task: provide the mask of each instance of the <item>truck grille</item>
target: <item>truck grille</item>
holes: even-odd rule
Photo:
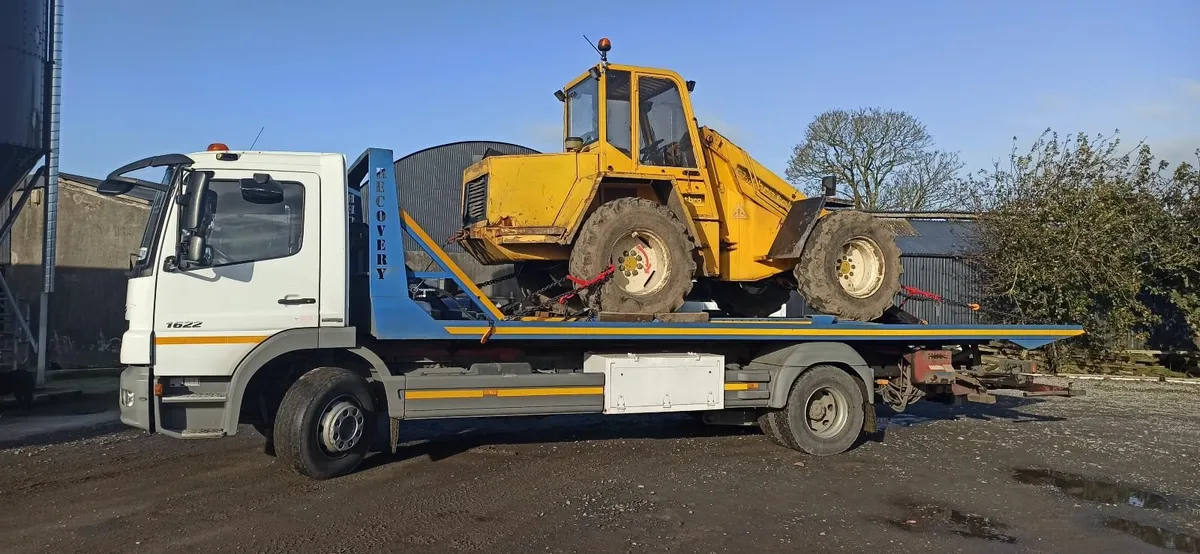
[[[486,220],[487,181],[488,177],[486,174],[476,179],[471,181],[466,184],[463,204],[463,225],[470,225],[477,222]]]

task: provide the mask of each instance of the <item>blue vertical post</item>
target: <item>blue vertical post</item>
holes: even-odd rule
[[[362,178],[363,217],[369,228],[370,276],[369,285],[371,308],[371,334],[382,339],[428,338],[444,335],[444,329],[440,326],[411,299],[408,286],[409,276],[403,242],[403,222],[400,215],[398,191],[394,173],[392,154],[390,150],[373,148],[367,150],[352,167],[349,173],[352,185],[357,185]]]

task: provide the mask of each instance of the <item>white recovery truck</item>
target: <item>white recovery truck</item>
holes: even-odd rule
[[[613,314],[513,316],[494,304],[402,208],[390,149],[368,149],[349,168],[341,154],[235,151],[216,144],[204,152],[155,156],[118,168],[99,187],[104,194],[122,194],[139,185],[159,190],[128,285],[119,404],[124,424],[186,440],[217,438],[237,434],[240,423],[257,427],[277,454],[300,473],[320,480],[353,472],[374,445],[399,444],[401,420],[538,414],[696,412],[708,423],[759,425],[767,438],[782,446],[817,455],[840,454],[874,426],[876,398],[900,408],[920,398],[989,400],[986,389],[966,373],[979,362],[977,345],[1003,339],[1031,349],[1083,332],[1075,326],[951,326],[842,322],[825,316],[801,319],[736,319],[697,314],[663,314],[651,320],[630,321]],[[439,267],[434,271],[416,271],[406,263],[405,236],[414,241]],[[125,175],[149,167],[165,167],[164,181],[155,184]]]

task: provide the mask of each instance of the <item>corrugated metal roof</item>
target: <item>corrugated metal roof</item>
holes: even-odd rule
[[[904,230],[896,230],[896,242],[903,255],[910,256],[960,256],[970,253],[974,248],[973,236],[977,228],[974,221],[966,220],[932,220],[912,219],[898,220],[888,220],[891,225],[896,226],[898,221],[906,223]]]

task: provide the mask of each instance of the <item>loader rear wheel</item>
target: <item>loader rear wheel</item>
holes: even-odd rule
[[[780,310],[788,300],[791,293],[790,288],[782,286],[773,282],[750,282],[744,283],[717,281],[711,281],[709,285],[712,299],[721,311],[731,317],[764,318]]]
[[[879,318],[894,302],[894,298],[900,289],[900,275],[902,271],[899,252],[892,233],[883,223],[869,214],[857,211],[838,211],[821,218],[815,225],[794,272],[800,293],[814,311],[848,320],[867,321]]]
[[[602,286],[582,291],[579,296],[590,305],[598,291],[600,311],[645,314],[668,313],[680,308],[691,288],[696,266],[693,256],[694,246],[683,223],[663,205],[642,198],[620,198],[601,205],[587,220],[580,231],[570,257],[570,274],[581,279],[593,279],[611,265],[616,269]]]

